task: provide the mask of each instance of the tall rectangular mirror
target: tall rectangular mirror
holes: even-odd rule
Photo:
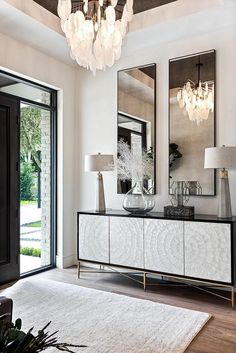
[[[169,185],[170,194],[174,193],[171,187],[172,181],[185,181],[190,195],[215,195],[215,172],[211,169],[204,169],[204,150],[208,147],[215,146],[215,64],[215,50],[205,52],[196,54],[189,56],[173,59],[169,61]]]
[[[130,151],[133,158],[139,164],[140,160],[148,158],[150,163],[148,175],[144,176],[142,181],[144,186],[150,193],[155,194],[156,190],[156,176],[155,170],[156,158],[155,154],[156,146],[155,141],[156,119],[156,64],[147,65],[123,70],[118,72],[118,76],[117,129],[118,137],[117,135],[118,151],[121,141],[129,146]],[[133,173],[130,179],[120,180],[118,172],[117,181],[117,193],[126,193],[135,185],[137,176]]]

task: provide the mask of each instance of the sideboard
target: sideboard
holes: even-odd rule
[[[92,263],[135,270],[143,274],[144,290],[146,286],[146,274],[151,273],[188,282],[196,282],[230,288],[232,305],[234,309],[234,288],[236,281],[236,263],[235,259],[236,253],[236,217],[228,219],[220,219],[215,216],[197,215],[190,219],[175,219],[165,217],[163,213],[152,212],[146,215],[135,215],[122,211],[111,211],[104,213],[98,213],[94,211],[78,212],[78,265],[82,262]],[[80,271],[80,265],[77,270]]]

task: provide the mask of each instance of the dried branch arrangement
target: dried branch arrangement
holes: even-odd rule
[[[140,155],[136,154],[132,154],[130,147],[127,143],[122,140],[118,141],[118,152],[117,165],[118,179],[123,181],[128,180],[141,181],[145,179],[153,179],[154,167],[154,163],[152,150],[142,152],[142,156],[140,159]]]

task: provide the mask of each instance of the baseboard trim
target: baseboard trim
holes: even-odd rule
[[[61,268],[61,269],[70,267],[76,265],[76,258],[77,258],[76,254],[72,254],[74,255],[66,256],[61,256],[57,255],[56,258],[56,267]]]

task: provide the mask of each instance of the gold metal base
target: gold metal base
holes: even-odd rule
[[[108,265],[100,265],[99,269],[89,270],[81,270],[81,265],[79,260],[77,264],[78,274],[78,279],[81,273],[103,273],[105,274],[116,273],[142,285],[145,292],[148,286],[161,286],[165,285],[176,286],[189,286],[205,292],[220,298],[231,302],[232,309],[235,310],[235,287],[233,286],[221,284],[217,284],[207,281],[193,280],[189,280],[184,277],[171,275],[165,276],[167,275],[159,273],[157,274],[150,271],[146,272],[138,271],[134,272],[128,271],[130,272],[122,272]],[[175,284],[165,284],[167,283],[159,284],[161,283],[155,284],[147,284],[148,274],[152,275],[161,276],[161,279],[164,280],[164,278],[169,278],[173,279],[178,282],[178,281],[181,283]],[[224,288],[231,288],[231,294],[230,298],[211,291],[202,287],[206,287],[212,288],[216,287],[217,288],[221,287]],[[143,275],[143,280],[137,280],[129,275]],[[202,285],[200,286],[196,285],[188,282],[198,283]],[[110,270],[105,270],[106,267]]]
[[[224,169],[221,169],[220,172],[220,178],[224,179],[228,179],[228,169],[227,171],[224,167]]]

